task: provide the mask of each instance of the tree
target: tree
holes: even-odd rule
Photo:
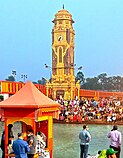
[[[77,74],[76,78],[75,79],[76,83],[79,79],[80,80],[80,84],[83,85],[85,81],[84,75],[80,70]]]
[[[38,84],[45,85],[46,83],[46,79],[42,77],[42,79],[37,81]]]
[[[9,81],[15,81],[15,78],[11,75],[10,77],[9,75],[7,79],[4,80]]]
[[[121,77],[120,87],[120,91],[123,91],[123,77]]]
[[[104,79],[108,76],[107,75],[106,73],[101,73],[103,74],[98,75],[98,77],[101,81],[106,80]]]
[[[35,84],[39,84],[37,82],[34,81],[31,83]]]
[[[98,75],[99,82],[101,86],[101,88],[103,91],[106,87],[107,79],[107,74],[105,73],[101,73],[103,74]]]
[[[92,78],[87,78],[85,83],[81,86],[81,88],[86,89],[94,90],[98,90],[102,88],[101,87],[99,83],[99,79],[96,77]]]
[[[0,101],[4,101],[2,100],[4,99],[2,95],[0,95]]]
[[[105,84],[103,88],[103,90],[111,91],[115,89],[114,88],[112,77],[107,77]]]
[[[86,82],[81,86],[81,88],[86,89],[100,90],[115,91],[123,91],[123,77],[119,76],[117,76],[107,77],[107,74],[105,73],[103,73],[99,75],[96,77],[92,78],[88,78],[84,81]]]
[[[119,91],[121,90],[122,77],[118,76],[113,76],[112,78],[112,82],[114,89],[114,90]]]

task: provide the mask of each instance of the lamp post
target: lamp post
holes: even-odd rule
[[[15,80],[16,73],[16,70],[12,70],[12,74]]]
[[[46,69],[50,69],[50,77],[49,81],[51,82],[52,77],[51,74],[52,67],[46,64],[44,64],[44,65]]]
[[[27,80],[27,75],[23,74],[22,73],[21,77],[22,79],[23,77],[24,83],[26,78]]]

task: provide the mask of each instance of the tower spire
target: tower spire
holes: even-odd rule
[[[63,10],[64,8],[64,3],[63,5]]]

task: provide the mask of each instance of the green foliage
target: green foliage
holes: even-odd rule
[[[0,96],[0,101],[4,100],[3,99],[3,96],[1,94]]]
[[[85,83],[80,87],[84,89],[96,90],[101,89],[101,84],[100,86],[99,79],[96,77],[92,78],[87,78]]]
[[[35,84],[39,84],[37,82],[34,81],[31,83]]]
[[[98,77],[91,78],[87,78],[84,83],[85,84],[81,85],[82,90],[83,89],[98,90],[113,91],[123,91],[123,77],[120,76],[116,76],[108,77],[106,73],[103,73],[97,76]]]
[[[46,79],[42,77],[42,79],[37,81],[38,84],[45,85],[46,83]]]
[[[4,80],[9,81],[15,81],[15,78],[11,75],[10,77],[9,75],[7,79]]]
[[[80,81],[80,84],[83,85],[85,80],[84,75],[80,70],[77,74],[76,78],[75,79],[76,83],[78,81]]]

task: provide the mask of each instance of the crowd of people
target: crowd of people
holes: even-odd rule
[[[83,125],[83,128],[79,134],[80,144],[80,158],[120,158],[121,146],[121,133],[122,132],[118,131],[118,126],[116,125],[114,125],[110,132],[109,132],[107,136],[110,140],[110,145],[108,149],[107,150],[105,149],[101,151],[99,150],[97,155],[95,156],[91,156],[93,157],[88,156],[89,144],[91,140],[91,135],[88,130],[89,130],[89,129],[88,125]]]
[[[102,98],[98,100],[92,99],[94,98],[86,99],[88,98],[83,98],[79,100],[72,100],[68,101],[63,99],[64,98],[56,100],[55,101],[61,104],[61,108],[59,114],[59,119],[60,121],[69,122],[78,122],[80,123],[86,121],[91,121],[98,120],[108,122],[112,122],[123,121],[123,101],[119,99],[110,97],[112,98],[106,99]]]
[[[96,100],[92,98],[91,99],[83,98],[79,100],[72,100],[68,101],[63,99],[63,98],[56,100],[55,101],[61,104],[61,107],[59,113],[59,121],[77,123],[86,123],[90,121],[94,122],[98,121],[106,123],[107,122],[113,122],[114,125],[118,122],[122,122],[123,120],[123,100],[116,98],[110,97],[112,98],[107,99],[105,98],[101,98],[98,100]],[[118,131],[118,127],[115,125],[113,127],[111,131],[109,133],[107,137],[109,138],[111,143],[108,149],[105,149],[101,151],[98,151],[97,155],[95,156],[90,156],[88,155],[89,143],[91,140],[91,136],[89,132],[88,131],[89,127],[86,125],[84,125],[82,130],[79,135],[80,143],[80,158],[120,158],[121,142],[121,132]]]
[[[63,99],[55,100],[55,101],[61,104],[61,107],[59,113],[59,119],[60,121],[69,122],[77,122],[81,123],[83,122],[90,121],[99,120],[107,122],[112,122],[117,123],[117,121],[122,121],[123,119],[123,101],[115,98],[105,99],[103,98],[98,100],[83,98],[80,100],[73,100],[67,101],[62,98]],[[42,158],[46,157],[45,153],[46,141],[46,136],[40,131],[38,131],[36,137],[34,134],[32,129],[29,129],[26,134],[26,140],[24,137],[23,133],[18,133],[18,137],[17,140],[14,140],[14,136],[12,130],[13,125],[9,123],[8,128],[8,145],[9,153],[13,153],[15,154],[15,158],[33,158],[36,153],[42,157]],[[115,124],[107,136],[110,140],[111,144],[110,143],[109,149],[105,149],[101,151],[98,151],[98,153],[95,157],[94,155],[93,158],[120,158],[121,142],[121,132],[118,131],[118,128]],[[80,158],[89,158],[88,153],[89,148],[89,144],[91,140],[91,135],[88,130],[90,130],[89,129],[88,125],[83,125],[83,130],[79,133],[80,145]],[[5,158],[5,133],[3,130],[1,141],[1,146],[2,152],[3,150],[2,158]]]
[[[14,152],[15,158],[33,158],[35,154],[37,154],[42,158],[46,158],[46,152],[45,147],[46,149],[46,143],[47,139],[44,133],[40,131],[36,133],[38,134],[35,137],[33,130],[28,128],[27,133],[25,138],[24,133],[18,133],[17,136],[18,137],[15,141],[14,138],[14,137],[12,129],[13,125],[11,124],[10,124],[8,126],[8,154],[13,154]],[[3,131],[1,141],[2,157],[3,158],[5,158],[5,131]]]

